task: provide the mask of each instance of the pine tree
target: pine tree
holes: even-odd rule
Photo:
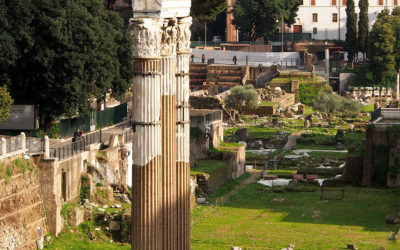
[[[355,11],[355,7],[354,0],[348,0],[347,3],[346,12],[347,18],[346,27],[347,31],[346,36],[346,49],[348,53],[348,60],[349,62],[353,62],[355,55],[358,51],[357,46],[358,42],[357,37],[357,21]]]
[[[365,58],[365,53],[367,53],[368,45],[369,22],[368,11],[369,4],[368,0],[360,0],[359,3],[360,12],[359,16],[358,31],[358,41],[359,51],[363,53],[363,54]]]
[[[370,68],[373,73],[375,81],[379,83],[383,82],[389,77],[395,73],[395,66],[394,45],[396,41],[394,32],[392,26],[390,22],[390,16],[385,16],[381,15],[374,24],[369,37],[369,57],[371,61]]]

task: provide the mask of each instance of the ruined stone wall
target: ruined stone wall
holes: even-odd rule
[[[45,214],[43,208],[43,202],[40,191],[39,176],[38,171],[28,171],[14,175],[6,182],[4,179],[0,181],[0,249],[36,249],[36,241],[43,237],[47,231]],[[38,235],[38,228],[40,228],[42,235]]]
[[[244,145],[236,147],[221,147],[219,148],[225,151],[209,152],[209,158],[212,159],[221,160],[227,162],[225,167],[217,169],[213,173],[197,175],[196,181],[197,180],[198,187],[202,189],[204,193],[210,194],[231,180],[239,177],[245,173],[245,149]]]

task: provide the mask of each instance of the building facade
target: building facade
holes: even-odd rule
[[[296,33],[311,33],[313,39],[320,40],[345,40],[346,30],[346,4],[347,0],[303,0],[303,4],[299,8],[296,19],[296,23],[291,28],[291,32]],[[369,0],[369,17],[370,29],[371,29],[379,13],[385,8],[391,10],[395,7],[400,5],[400,0]],[[360,11],[358,5],[359,0],[354,0],[355,4],[355,10],[357,17],[357,21]]]

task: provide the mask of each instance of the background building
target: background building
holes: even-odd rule
[[[299,8],[296,19],[296,23],[291,28],[292,33],[311,33],[313,39],[322,40],[345,40],[346,30],[346,0],[303,0],[303,4]],[[371,28],[380,12],[385,8],[389,8],[390,10],[399,5],[400,0],[369,0],[369,16],[370,28]],[[355,0],[355,3],[357,19],[360,11],[358,5],[359,0]]]

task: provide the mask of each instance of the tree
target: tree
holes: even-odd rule
[[[247,35],[250,40],[255,40],[262,37],[267,38],[271,36],[276,30],[278,28],[282,18],[286,24],[291,25],[295,22],[295,18],[297,15],[298,7],[302,4],[302,0],[287,0],[283,1],[273,0],[238,0],[234,7],[233,13],[234,13],[234,23],[238,29],[247,34]]]
[[[191,15],[201,22],[204,22],[215,21],[217,15],[224,11],[226,9],[227,5],[227,0],[192,0],[191,11]]]
[[[11,105],[12,105],[14,101],[13,100],[10,94],[7,89],[6,85],[2,85],[4,86],[0,86],[0,121],[4,121],[9,118],[10,114]]]
[[[6,60],[0,60],[0,81],[6,82],[10,88],[11,93],[17,103],[26,104],[39,104],[39,116],[46,122],[58,116],[84,116],[89,114],[92,109],[91,104],[95,99],[100,99],[108,92],[120,99],[129,86],[132,77],[131,56],[131,39],[128,32],[124,27],[122,20],[116,13],[106,10],[102,0],[43,0],[39,1],[29,0],[13,0],[6,4],[1,0],[0,7],[0,12],[3,11],[0,22],[7,24],[0,27],[0,58],[4,58],[9,52],[11,56]]]
[[[313,109],[318,111],[327,113],[329,117],[329,124],[331,121],[331,114],[335,113],[344,112],[360,112],[361,108],[361,104],[357,102],[357,101],[353,99],[345,98],[335,93],[329,93],[324,91],[320,91],[313,104]]]
[[[368,0],[360,0],[359,2],[360,14],[359,12],[358,32],[358,41],[359,51],[363,53],[363,54],[365,58],[365,53],[367,52],[368,46],[368,39],[369,25],[369,21],[368,12],[369,4]]]
[[[396,40],[394,46],[393,50],[396,52],[400,51],[400,7],[395,7],[392,12],[392,16],[390,17],[392,26],[394,32],[395,40]],[[394,53],[395,59],[395,69],[400,69],[400,54],[398,53]]]
[[[349,62],[353,62],[355,55],[358,51],[357,46],[358,42],[357,37],[357,20],[355,12],[355,7],[354,0],[347,0],[346,9],[346,13],[347,17],[346,26],[347,31],[346,34],[346,49],[348,53],[348,60]]]
[[[249,110],[256,109],[258,106],[258,94],[253,85],[247,85],[243,86],[236,86],[231,89],[231,93],[227,97],[225,101],[226,107],[231,109],[235,109],[239,111],[239,113],[243,113],[245,110]]]
[[[389,77],[395,73],[395,66],[394,45],[396,41],[394,32],[390,20],[390,16],[385,14],[386,13],[381,13],[376,21],[373,26],[369,36],[369,53],[368,57],[369,57],[371,61],[370,65],[370,69],[373,73],[375,81],[379,82],[383,82],[387,77]]]

